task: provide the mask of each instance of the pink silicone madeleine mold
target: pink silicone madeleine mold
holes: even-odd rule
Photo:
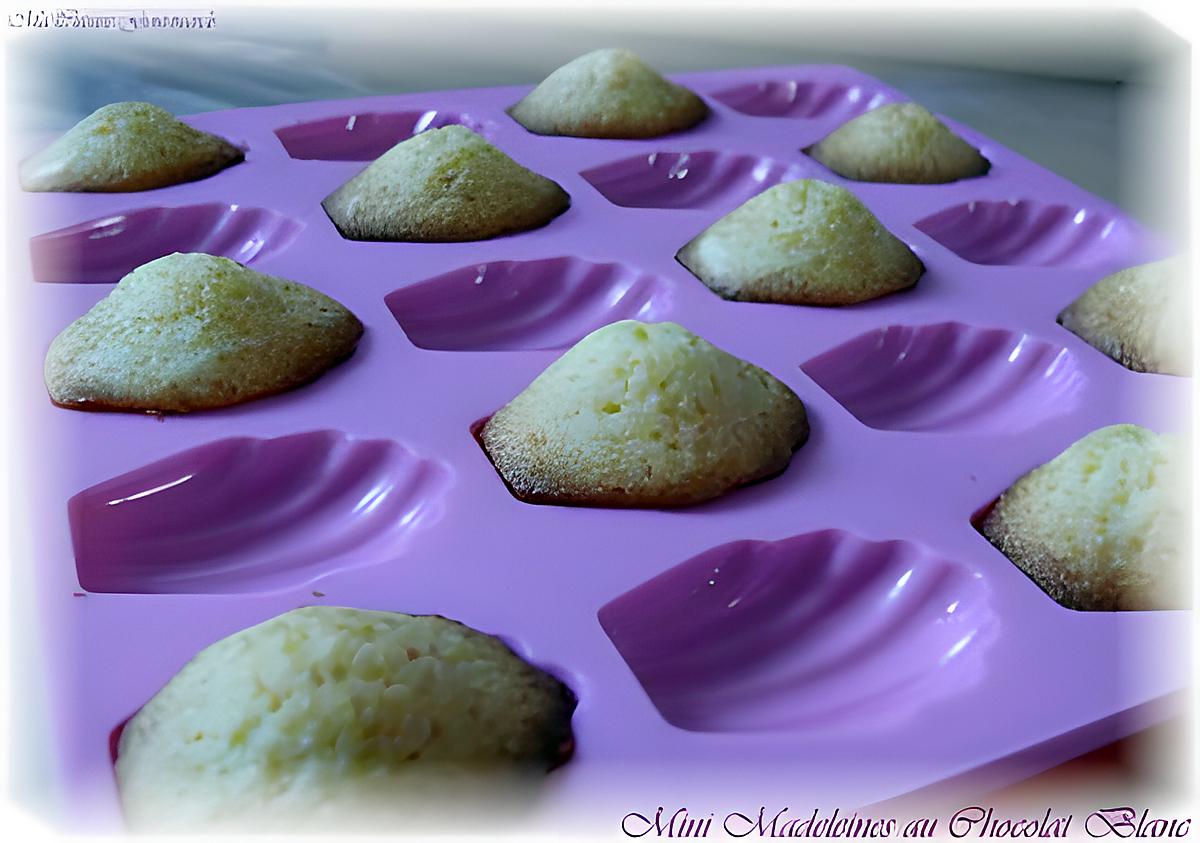
[[[804,173],[798,165],[782,163],[766,157],[709,151],[679,153],[659,152],[634,156],[584,171],[580,174],[613,204],[626,207],[663,208],[697,208],[716,203],[736,205],[781,182],[801,178]]]
[[[914,226],[965,260],[980,265],[1011,265],[1049,267],[1082,267],[1101,262],[1108,256],[1120,256],[1129,250],[1130,240],[1126,227],[1120,219],[1104,211],[1031,200],[987,201],[977,200],[951,207],[918,221]]]
[[[368,346],[350,360],[355,373],[232,412],[165,417],[70,412],[48,402],[39,377],[19,378],[16,405],[44,435],[28,442],[36,474],[25,484],[38,621],[26,629],[45,653],[50,779],[71,827],[124,831],[108,748],[109,735],[206,644],[301,604],[444,614],[499,637],[579,691],[578,753],[550,779],[533,821],[626,814],[634,804],[784,804],[802,791],[815,805],[876,805],[917,790],[999,788],[1161,721],[1185,707],[1191,672],[1168,655],[1193,621],[1189,612],[1075,613],[1052,602],[967,522],[971,509],[1086,431],[1122,420],[1157,426],[1181,379],[1129,374],[1054,323],[1068,301],[1104,274],[1163,254],[1165,243],[1119,209],[965,126],[961,132],[997,164],[985,179],[935,185],[850,185],[930,269],[912,292],[841,310],[731,304],[698,285],[674,257],[679,244],[777,178],[832,177],[801,150],[861,113],[908,96],[852,68],[810,65],[673,74],[712,105],[713,116],[688,132],[651,140],[594,140],[532,135],[505,114],[527,88],[450,90],[233,109],[185,119],[227,139],[265,139],[253,159],[222,176],[142,194],[22,194],[14,197],[36,236],[33,265],[17,261],[14,292],[29,336],[13,350],[32,373],[63,325],[110,289],[77,283],[117,280],[139,264],[174,250],[216,251],[290,278],[298,265],[366,321]],[[809,407],[813,436],[781,476],[694,507],[623,509],[525,504],[496,485],[504,481],[469,436],[563,350],[599,326],[627,317],[675,321],[788,381]],[[483,133],[532,170],[560,180],[576,201],[562,220],[524,235],[463,243],[364,243],[341,238],[319,205],[328,191],[415,130],[456,122]]]
[[[370,546],[394,553],[410,532],[437,517],[451,474],[441,463],[419,458],[394,441],[356,440],[334,431],[317,431],[272,439],[230,438],[179,453],[83,491],[70,500],[68,507],[79,582],[87,591],[133,593],[217,593],[267,590],[312,580],[329,564],[344,567],[366,563]],[[354,559],[338,559],[353,551]]]
[[[587,334],[611,322],[624,319],[659,320],[670,310],[671,288],[662,278],[616,263],[596,264],[569,256],[529,261],[501,261],[468,266],[395,291],[384,298],[387,306],[415,346],[435,350],[482,351],[557,349],[569,347]]]
[[[950,322],[923,326],[892,325],[865,333],[806,362],[801,369],[864,424],[876,429],[914,431],[1022,432],[1076,408],[1081,400],[1087,379],[1068,349],[1027,334]]]
[[[38,236],[31,240],[31,255],[34,280],[45,282],[114,283],[143,263],[177,252],[200,252],[229,258],[247,264],[286,248],[303,228],[301,223],[269,209],[218,203],[173,207],[153,207],[117,213]]]
[[[827,729],[852,724],[861,729],[903,717],[933,699],[952,694],[976,679],[994,620],[987,589],[980,576],[906,541],[871,542],[838,530],[824,530],[773,542],[742,541],[720,546],[684,562],[605,605],[599,612],[600,623],[665,720],[685,730],[724,732]]]
[[[494,125],[490,121],[480,120],[462,112],[433,110],[413,111],[373,112],[335,116],[278,128],[275,133],[289,155],[294,159],[357,161],[372,161],[401,141],[427,130],[453,125],[461,125],[486,138],[491,136]]]
[[[759,117],[814,118],[837,118],[849,120],[888,101],[889,97],[862,84],[854,84],[825,79],[802,80],[786,79],[744,84],[721,90],[709,95],[714,99],[743,114]]]

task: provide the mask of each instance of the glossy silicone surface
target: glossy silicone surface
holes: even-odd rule
[[[24,295],[32,301],[22,387],[33,438],[28,496],[54,744],[53,767],[70,813],[102,826],[119,821],[108,736],[205,644],[295,606],[317,603],[446,615],[507,639],[523,656],[559,674],[578,694],[576,757],[547,779],[547,814],[586,810],[613,829],[626,812],[707,799],[704,811],[753,808],[772,797],[855,807],[949,780],[998,782],[1031,773],[1117,737],[1155,718],[1187,683],[1187,612],[1079,613],[1057,606],[974,529],[971,517],[1018,477],[1093,429],[1120,421],[1176,429],[1188,381],[1128,371],[1055,323],[1057,313],[1103,274],[1163,255],[1163,247],[1117,209],[963,126],[947,121],[992,162],[987,176],[935,187],[854,183],[833,175],[800,151],[860,112],[905,96],[848,67],[800,66],[678,75],[713,107],[695,130],[647,141],[615,141],[533,136],[504,113],[528,88],[475,89],[198,114],[187,121],[247,147],[246,161],[202,181],[136,194],[20,196],[32,238]],[[580,337],[611,320],[674,320],[787,382],[807,404],[813,435],[782,475],[702,505],[673,511],[581,509],[526,505],[511,497],[470,432]],[[171,251],[205,249],[334,295],[367,325],[352,359],[297,391],[220,411],[168,417],[83,413],[52,407],[40,384],[41,357],[53,337],[138,264]],[[798,177],[822,178],[851,188],[928,267],[915,289],[850,308],[807,308],[722,301],[674,260],[676,250],[715,220],[771,184]],[[482,242],[446,244],[362,243],[341,239],[319,202],[372,158],[416,129],[461,120],[524,165],[557,181],[571,194],[571,209],[542,229]]]

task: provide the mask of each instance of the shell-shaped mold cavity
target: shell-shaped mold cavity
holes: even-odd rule
[[[671,292],[666,280],[617,263],[596,264],[569,256],[529,261],[501,261],[468,266],[394,291],[385,297],[386,304],[413,344],[424,349],[466,351],[565,349],[601,326],[624,319],[659,321],[669,311]]]
[[[1106,211],[1064,204],[1052,204],[1034,200],[1011,200],[1007,201],[971,201],[936,213],[917,222],[914,226],[965,260],[976,264],[1051,267],[1080,267],[1093,265],[1126,252],[1130,238],[1124,223]]]
[[[1017,433],[1074,410],[1081,400],[1087,380],[1069,349],[1024,333],[976,327],[953,322],[919,326],[892,325],[865,333],[806,362],[801,369],[866,426],[887,430],[937,432],[959,431]]]
[[[196,252],[229,258],[246,266],[285,249],[303,228],[302,223],[269,209],[220,203],[209,203],[176,207],[150,207],[114,214],[37,236],[30,241],[33,277],[38,282],[115,283],[142,264],[176,252],[189,253]]]
[[[435,461],[421,458],[390,440],[357,440],[335,431],[317,431],[272,439],[230,438],[184,451],[85,490],[69,500],[68,510],[80,586],[89,591],[116,593],[226,593],[274,589],[306,582],[328,570],[381,561],[381,554],[394,554],[414,529],[426,525],[440,514],[442,497],[451,483],[450,469]]]
[[[437,110],[397,112],[373,112],[335,116],[278,128],[275,133],[289,155],[295,159],[316,160],[373,161],[401,141],[427,130],[452,125],[461,125],[490,140],[494,123],[461,112]]]
[[[782,181],[800,178],[804,173],[799,167],[778,162],[766,157],[709,151],[684,152],[658,152],[631,157],[585,171],[580,174],[613,204],[626,207],[653,208],[700,208],[717,204],[735,206]]]
[[[979,575],[907,541],[870,542],[838,530],[824,530],[773,542],[743,541],[720,546],[684,562],[605,605],[599,612],[600,623],[665,720],[682,729],[713,732],[811,731],[896,720],[971,684],[982,674],[981,657],[995,627],[987,587]]]
[[[711,98],[743,114],[758,117],[777,117],[811,119],[836,117],[844,121],[851,119],[888,101],[887,95],[860,84],[852,84],[827,80],[769,80],[735,86],[710,94]]]

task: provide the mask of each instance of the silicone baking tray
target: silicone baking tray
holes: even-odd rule
[[[613,829],[624,813],[686,804],[703,814],[785,800],[860,807],[941,783],[998,784],[1062,761],[1165,716],[1187,684],[1187,612],[1082,613],[1059,607],[973,528],[972,517],[1018,477],[1101,425],[1131,421],[1162,431],[1180,428],[1188,380],[1128,371],[1056,324],[1057,312],[1104,274],[1167,254],[1164,245],[1116,208],[954,121],[945,120],[992,162],[986,176],[938,186],[854,183],[837,177],[800,151],[852,117],[905,95],[849,67],[795,66],[675,75],[709,102],[712,115],[693,130],[641,142],[533,136],[504,113],[528,87],[458,90],[231,110],[186,118],[248,149],[245,162],[202,181],[134,194],[24,194],[19,200],[33,237],[24,285],[30,306],[25,409],[36,438],[28,496],[53,737],[52,763],[67,813],[97,828],[120,823],[109,745],[112,732],[207,643],[297,606],[315,603],[446,615],[507,639],[524,657],[560,675],[578,695],[576,756],[546,780],[545,817],[586,810]],[[676,510],[616,510],[527,505],[511,497],[472,433],[578,338],[615,319],[673,320],[788,382],[808,406],[813,434],[783,474],[705,504]],[[230,409],[170,417],[76,412],[52,407],[38,379],[49,341],[138,264],[173,251],[209,251],[318,288],[349,306],[367,326],[356,354],[309,386]],[[673,258],[705,226],[772,184],[804,176],[852,189],[928,267],[915,289],[850,308],[809,308],[722,301]],[[571,209],[541,229],[482,242],[445,244],[351,242],[340,237],[319,202],[388,147],[423,128],[460,122],[571,193]]]

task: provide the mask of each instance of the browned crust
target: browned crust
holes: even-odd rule
[[[644,121],[639,126],[631,122],[608,123],[587,120],[577,123],[564,123],[539,120],[532,114],[524,113],[520,107],[524,100],[509,107],[505,112],[529,132],[539,135],[621,140],[648,139],[691,129],[707,117],[710,112],[708,105],[698,95],[680,86],[688,95],[677,108],[657,119]]]
[[[855,162],[842,160],[837,156],[827,156],[823,154],[820,142],[800,150],[835,173],[849,180],[872,183],[921,184],[944,184],[985,175],[990,171],[991,162],[973,147],[974,160],[970,166],[962,168],[961,172],[929,173],[925,169],[885,164],[867,167]]]
[[[1137,347],[1142,344],[1131,331],[1114,330],[1106,321],[1095,316],[1086,293],[1058,314],[1057,322],[1091,346],[1131,371],[1185,377],[1191,374],[1188,365],[1176,366],[1154,354],[1145,354]]]
[[[1065,328],[1105,355],[1134,372],[1183,375],[1187,373],[1168,371],[1140,354],[1121,338],[1104,333],[1091,324],[1087,314],[1081,312],[1077,300],[1061,312],[1056,321]]]
[[[189,162],[186,166],[166,167],[150,172],[135,172],[122,179],[103,183],[81,182],[76,181],[50,188],[42,188],[32,192],[140,192],[205,179],[229,167],[244,161],[246,152],[223,139],[217,138],[221,143],[214,155],[205,160]]]
[[[1072,560],[1065,559],[1048,549],[1037,535],[1033,535],[1017,520],[1008,516],[1003,495],[980,521],[977,528],[991,543],[1053,600],[1066,608],[1077,611],[1095,612],[1168,610],[1187,607],[1187,595],[1182,595],[1178,605],[1159,605],[1148,597],[1149,591],[1143,588],[1122,589],[1107,578],[1089,579],[1085,573],[1072,571]]]
[[[1123,601],[1119,591],[1112,588],[1099,589],[1075,577],[1063,575],[1069,570],[1064,560],[1051,554],[1036,539],[1024,536],[1020,526],[1009,522],[1002,498],[979,524],[978,530],[1020,570],[1053,600],[1066,608],[1078,611],[1115,611],[1125,609],[1147,609],[1156,607],[1128,605],[1128,597]]]
[[[489,224],[481,224],[482,214],[465,214],[455,220],[439,221],[437,225],[412,225],[402,219],[397,226],[398,230],[387,232],[355,226],[343,227],[330,208],[330,204],[337,205],[341,188],[322,201],[322,208],[343,239],[363,242],[474,242],[542,228],[567,211],[571,203],[570,196],[558,183],[545,179],[557,190],[553,194],[530,206],[528,212]]]
[[[882,288],[873,294],[861,295],[842,290],[824,288],[812,278],[796,278],[790,270],[783,270],[744,282],[742,286],[736,289],[705,277],[700,268],[689,265],[682,255],[686,245],[676,255],[676,260],[698,279],[722,298],[732,301],[830,307],[853,305],[890,295],[914,287],[926,269],[922,261],[909,250],[912,260],[907,267],[878,279]]]
[[[793,393],[792,414],[781,419],[777,426],[785,430],[792,440],[789,453],[783,458],[764,463],[757,471],[738,476],[722,478],[699,486],[672,485],[651,489],[632,490],[583,482],[582,478],[567,476],[561,472],[556,476],[539,478],[535,481],[522,471],[519,476],[511,470],[511,464],[525,457],[525,449],[493,425],[494,415],[479,427],[474,436],[510,492],[517,499],[529,504],[618,508],[674,507],[692,505],[718,497],[740,487],[766,480],[783,472],[790,463],[791,457],[809,440],[810,428],[806,411],[801,401]]]
[[[502,638],[474,628],[458,620],[434,613],[408,616],[416,618],[433,618],[462,628],[469,636],[482,638],[514,660],[523,670],[527,677],[526,688],[531,695],[542,698],[546,703],[542,708],[542,722],[528,725],[536,729],[541,741],[541,746],[534,759],[544,764],[548,772],[565,764],[573,755],[575,743],[572,727],[572,718],[578,704],[578,698],[571,688],[558,677],[541,667],[528,662]]]
[[[209,400],[201,400],[187,404],[179,403],[148,406],[138,402],[121,402],[101,400],[87,400],[75,402],[57,400],[48,390],[50,401],[56,407],[87,412],[140,413],[159,416],[187,414],[191,412],[224,408],[288,392],[315,382],[327,372],[352,357],[364,332],[362,322],[352,315],[356,328],[346,353],[330,359],[328,363],[312,372],[294,380],[270,388],[242,394],[228,399],[216,398]]]

